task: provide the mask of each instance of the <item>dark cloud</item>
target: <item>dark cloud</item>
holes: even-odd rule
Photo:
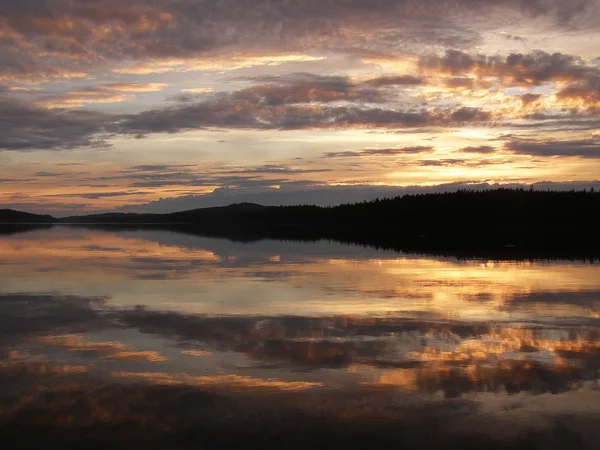
[[[403,75],[401,76],[386,76],[378,77],[367,80],[362,83],[370,86],[380,87],[387,86],[409,86],[420,85],[424,84],[424,80],[418,77],[407,75]]]
[[[43,177],[54,177],[64,175],[61,173],[60,173],[40,171],[41,172],[36,172],[35,171],[34,176]]]
[[[584,307],[592,311],[598,310],[600,306],[600,291],[578,291],[548,292],[544,291],[512,295],[507,303],[513,306],[536,304],[545,304],[549,306],[558,305],[575,305]]]
[[[183,176],[178,178],[174,176],[170,178],[164,177],[159,177],[155,180],[143,181],[138,181],[131,183],[131,187],[142,188],[174,186],[205,187],[224,186],[228,188],[234,188],[240,191],[246,190],[267,189],[275,185],[289,185],[298,186],[306,183],[310,185],[315,184],[311,181],[292,181],[288,179],[276,178],[270,178],[266,179],[260,176],[261,175],[269,172],[259,171],[250,175],[235,175],[246,172],[241,171],[237,171],[214,173],[207,173]],[[294,174],[307,172],[290,172]],[[282,174],[282,172],[270,172],[273,173]]]
[[[600,158],[600,139],[589,139],[573,140],[569,141],[565,140],[561,141],[549,140],[514,140],[505,144],[505,149],[518,154],[524,154],[536,156],[572,156],[586,158]]]
[[[298,174],[317,173],[328,172],[332,169],[307,169],[291,168],[288,166],[284,166],[269,164],[266,165],[238,170],[230,170],[231,173],[259,174]]]
[[[464,107],[457,109],[448,108],[433,110],[401,110],[352,106],[292,105],[269,105],[236,98],[237,93],[230,95],[222,95],[212,100],[147,111],[125,117],[118,123],[118,131],[123,134],[131,134],[141,137],[150,133],[170,133],[207,128],[259,129],[299,130],[306,129],[379,128],[407,128],[431,126],[452,126],[475,122],[482,122],[490,119],[490,113],[482,109]]]
[[[119,134],[140,137],[153,133],[171,133],[212,128],[275,130],[366,128],[410,128],[430,126],[453,126],[490,120],[490,113],[481,109],[471,108],[424,110],[404,110],[362,107],[351,105],[330,106],[306,104],[266,104],[250,99],[240,99],[246,91],[242,90],[229,94],[221,94],[210,100],[144,111],[137,114],[115,116],[85,110],[47,109],[10,99],[0,100],[0,149],[11,150],[56,149],[71,149],[79,147],[104,147],[108,145],[105,140],[111,135]]]
[[[594,113],[600,105],[600,70],[598,70],[594,73],[588,75],[585,79],[572,83],[555,94],[559,100],[578,100],[591,107],[594,108]]]
[[[596,408],[581,407],[580,400],[588,395],[593,399],[594,392],[560,393],[581,387],[582,376],[573,364],[561,369],[529,361],[508,360],[499,365],[474,363],[475,377],[458,364],[420,369],[415,378],[415,387],[427,397],[441,393],[445,398],[428,401],[407,394],[405,385],[393,382],[370,386],[352,383],[333,389],[294,389],[294,383],[239,376],[200,377],[185,373],[131,372],[96,373],[85,366],[65,366],[56,361],[15,361],[0,368],[5,415],[0,431],[8,442],[17,442],[24,448],[46,448],[50,450],[88,447],[91,441],[96,447],[118,450],[144,448],[151,450],[172,447],[175,441],[180,448],[212,448],[217,441],[228,448],[327,448],[334,442],[336,447],[352,450],[366,446],[381,448],[397,447],[399,441],[405,448],[443,448],[454,450],[484,445],[491,449],[576,447],[585,450],[593,449],[598,439]],[[482,414],[480,400],[471,400],[472,392],[491,392],[502,411],[502,422],[493,414]],[[521,392],[553,393],[530,406]],[[277,363],[271,362],[262,369],[274,369],[281,376]],[[588,355],[581,355],[577,362],[594,360]],[[294,345],[299,355],[307,350]],[[48,440],[49,430],[58,430]],[[159,325],[170,325],[168,318]],[[261,352],[271,350],[268,344]],[[305,371],[301,376],[311,379]]]
[[[49,110],[8,98],[0,98],[0,149],[7,150],[58,149],[71,149],[79,147],[103,147],[107,145],[101,135],[106,135],[109,116],[104,114],[85,110],[76,112],[62,109]]]
[[[476,83],[475,79],[467,77],[454,77],[448,79],[444,81],[445,86],[449,88],[455,89],[459,88],[474,89]]]
[[[582,59],[575,56],[558,53],[552,54],[539,50],[527,54],[513,53],[505,57],[498,56],[473,55],[457,50],[447,50],[443,56],[432,55],[422,57],[420,61],[420,67],[425,70],[431,70],[457,76],[474,73],[481,77],[496,77],[508,83],[519,85],[539,85],[546,82],[553,81],[573,82],[587,79],[597,73],[596,67],[586,65]]]
[[[393,108],[391,102],[399,99],[392,87],[419,85],[424,80],[412,76],[378,77],[357,81],[345,76],[325,76],[306,73],[294,73],[284,76],[253,77],[253,81],[263,83],[228,93],[223,92],[160,108],[146,110],[135,114],[111,115],[88,110],[48,109],[6,97],[0,98],[0,150],[63,149],[108,146],[106,140],[115,135],[142,137],[154,133],[173,133],[213,128],[269,130],[346,129],[417,129],[490,124],[493,111],[473,107],[424,105],[420,108],[402,102],[403,108]],[[432,56],[421,58],[421,68],[457,75],[475,71],[479,76],[493,76],[519,84],[534,85],[549,81],[561,81],[568,85],[556,95],[559,99],[579,98],[592,107],[597,100],[599,82],[598,69],[584,64],[580,58],[559,53],[551,54],[539,51],[528,54],[512,54],[507,57],[489,57],[448,50],[444,56]],[[481,81],[462,76],[454,76],[445,82],[454,87],[480,85]],[[566,126],[564,120],[572,120],[575,126],[581,126],[582,112],[555,116],[558,125]],[[108,85],[120,89],[154,89],[151,84],[102,84],[104,91]],[[524,117],[528,121],[543,121],[547,125],[550,118],[540,111]],[[528,93],[519,97],[526,107],[540,99],[539,94]],[[524,123],[514,126],[528,126]]]
[[[521,96],[520,97],[522,103],[526,106],[531,105],[531,104],[536,102],[542,98],[544,96],[541,94],[536,94],[528,93]]]
[[[92,104],[117,103],[135,99],[144,93],[160,91],[167,85],[160,83],[150,83],[146,84],[134,83],[108,83],[68,90],[57,94],[45,95],[36,98],[36,103],[53,107],[79,107],[88,104]]]
[[[301,130],[367,129],[404,130],[490,124],[494,116],[492,110],[443,103],[443,106],[427,104],[418,107],[402,93],[402,88],[424,84],[423,78],[409,75],[376,77],[362,80],[336,75],[318,75],[307,73],[293,73],[288,75],[254,77],[249,80],[260,83],[231,92],[188,98],[186,102],[124,115],[110,115],[88,110],[48,109],[6,97],[0,98],[0,150],[64,149],[107,146],[107,139],[114,135],[144,137],[153,133],[173,133],[206,129]],[[599,69],[574,56],[538,51],[525,54],[511,54],[507,57],[474,55],[456,50],[447,50],[444,56],[425,56],[420,61],[421,69],[451,75],[444,83],[451,88],[465,87],[470,89],[485,85],[480,78],[496,77],[510,84],[537,85],[551,81],[566,84],[556,97],[565,101],[576,99],[592,109],[600,100]],[[556,126],[593,127],[596,123],[585,125],[582,120],[591,118],[594,110],[577,111],[579,116],[562,112],[554,117],[538,111],[522,117],[527,120],[514,126],[550,126],[550,119],[556,120]],[[158,84],[111,83],[73,90],[75,94],[102,92],[117,93],[124,90],[139,91],[158,88]],[[540,94],[528,93],[519,97],[526,108],[541,99]],[[124,12],[115,19],[124,23],[137,23],[133,14]],[[150,1],[143,7],[163,9],[172,6]],[[371,155],[391,155],[395,148],[382,153],[372,151]],[[80,16],[87,17],[87,7],[81,6]],[[155,183],[160,180],[147,178],[142,182]],[[356,156],[346,152],[338,152],[338,156]],[[473,78],[465,73],[474,73],[478,78]],[[53,5],[43,2],[51,11]],[[351,2],[356,10],[363,8]]]
[[[139,195],[151,193],[148,191],[114,191],[112,192],[84,193],[62,194],[58,194],[48,195],[48,197],[54,197],[75,198],[96,199],[118,197],[134,195]]]
[[[127,251],[123,248],[117,247],[108,247],[97,245],[89,245],[87,246],[82,246],[81,248],[86,250],[89,251],[111,252],[120,253],[124,253]]]
[[[488,154],[496,152],[496,148],[488,145],[482,145],[480,146],[473,146],[465,147],[460,149],[461,152],[469,153],[484,154]]]
[[[33,179],[29,178],[18,179],[16,178],[0,178],[0,183],[22,183],[26,182],[33,181]]]
[[[48,177],[55,178],[66,178],[64,179],[73,178],[79,178],[82,176],[88,175],[91,173],[88,171],[82,171],[76,172],[78,171],[64,172],[54,172],[40,171],[33,174],[37,177],[50,178]]]
[[[429,43],[441,45],[472,45],[477,39],[477,33],[464,26],[465,16],[501,22],[505,13],[511,11],[530,17],[545,15],[552,18],[556,26],[570,27],[594,21],[597,13],[593,0],[564,1],[558,0],[434,0],[380,0],[369,2],[358,0],[321,1],[317,0],[209,0],[200,2],[193,0],[53,0],[25,1],[5,0],[0,9],[1,27],[4,41],[0,54],[0,74],[17,79],[24,76],[47,78],[65,76],[74,71],[87,72],[90,62],[120,61],[124,59],[214,57],[225,52],[262,54],[312,49],[338,49],[364,43],[363,36],[370,35],[371,47],[395,48],[406,42]]]
[[[510,33],[501,33],[501,34],[504,38],[508,40],[519,41],[527,41],[527,39],[521,36],[509,34]]]
[[[490,113],[484,110],[478,108],[470,107],[463,107],[458,109],[451,112],[448,117],[450,123],[455,123],[475,122],[489,120],[490,116]]]
[[[137,165],[135,166],[130,166],[125,170],[130,170],[144,172],[161,172],[168,171],[179,170],[183,169],[184,170],[189,167],[196,167],[193,165]]]
[[[255,82],[262,82],[263,84],[239,90],[232,96],[234,100],[240,100],[258,104],[275,105],[302,103],[328,103],[337,101],[377,103],[390,101],[390,93],[381,88],[389,87],[412,86],[420,85],[424,83],[423,79],[409,75],[399,76],[387,76],[377,77],[360,81],[354,80],[347,76],[328,76],[305,73],[294,73],[283,76],[267,76],[248,78]],[[185,96],[184,101],[190,101],[195,97]]]
[[[422,160],[418,161],[418,165],[429,167],[433,166],[436,167],[458,166],[466,164],[466,159],[453,158],[455,159],[426,160]]]
[[[379,149],[368,149],[360,151],[329,152],[324,154],[322,158],[346,158],[367,156],[365,157],[374,156],[395,156],[409,154],[429,153],[435,149],[431,146],[412,146],[408,147]]]
[[[259,85],[239,90],[232,95],[233,99],[259,104],[272,105],[278,105],[300,103],[311,103],[315,102],[326,103],[339,101],[379,103],[385,101],[384,93],[370,86],[378,86],[367,83],[362,84],[354,82],[347,76],[326,76],[304,73],[298,73],[285,76],[277,77],[272,76],[255,78],[256,81],[262,81],[267,84]]]
[[[80,297],[64,295],[20,293],[8,293],[0,292],[0,340],[4,345],[8,341],[21,341],[31,336],[52,333],[58,333],[88,331],[95,328],[99,328],[105,324],[105,320],[97,314],[98,307],[103,305],[106,299],[98,297]]]

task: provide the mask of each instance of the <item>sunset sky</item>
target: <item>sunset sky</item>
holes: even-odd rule
[[[0,207],[63,215],[110,211],[163,212],[248,201],[266,204],[337,203],[405,193],[520,184],[565,189],[600,186],[600,0],[43,0],[3,0],[0,4]]]

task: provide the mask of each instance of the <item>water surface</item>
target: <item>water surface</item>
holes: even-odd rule
[[[366,448],[372,445],[441,446],[496,445],[500,448],[562,448],[566,445],[593,448],[598,433],[592,423],[600,417],[600,399],[597,382],[600,365],[600,266],[592,261],[539,260],[495,261],[403,254],[329,242],[302,243],[269,240],[247,243],[154,230],[118,231],[57,227],[0,236],[0,406],[0,431],[25,446],[50,437],[57,447],[106,445],[134,447],[213,448],[240,446],[308,448],[312,445]]]

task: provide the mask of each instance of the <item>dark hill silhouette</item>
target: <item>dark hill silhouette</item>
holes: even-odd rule
[[[268,208],[264,206],[252,203],[240,203],[222,207],[213,207],[190,210],[167,214],[146,214],[124,213],[110,213],[80,216],[71,216],[60,220],[61,223],[136,223],[140,224],[157,223],[194,223],[209,218],[220,220],[224,220],[239,215],[244,216]]]
[[[203,208],[167,214],[134,214],[114,213],[84,216],[76,216],[60,219],[59,223],[128,228],[152,228],[176,230],[188,233],[222,237],[246,241],[266,238],[304,240],[328,239],[397,250],[454,254],[526,253],[547,254],[558,253],[600,255],[600,235],[597,224],[600,208],[600,193],[592,191],[538,191],[519,189],[497,189],[486,191],[461,191],[450,193],[410,195],[331,207],[322,207],[306,205],[269,207],[250,203],[235,204],[223,207]],[[38,216],[12,211],[3,215],[15,221],[59,221],[49,216]]]
[[[252,214],[265,209],[270,209],[272,208],[261,205],[247,202],[245,203],[240,203],[222,207],[213,207],[196,209],[173,213],[169,214],[170,218],[179,219],[187,219],[194,220],[195,217],[200,216],[203,218],[210,216],[229,216],[239,214]]]
[[[0,209],[0,223],[50,223],[58,221],[53,217],[49,215],[40,215],[23,212],[10,209]]]
[[[177,229],[184,232],[249,240],[267,238],[308,240],[329,239],[395,249],[422,251],[447,251],[452,252],[482,250],[491,251],[582,252],[600,253],[600,240],[596,222],[600,208],[600,193],[587,191],[538,191],[519,189],[498,189],[487,191],[461,191],[450,193],[408,195],[334,207],[321,207],[305,205],[268,207],[254,204],[240,204],[223,207],[198,209],[168,214],[112,214],[62,219],[65,223],[84,222],[95,224],[114,224]]]
[[[461,224],[470,226],[485,225],[495,226],[500,225],[520,226],[529,225],[581,224],[594,219],[600,206],[600,193],[581,191],[531,191],[520,189],[498,189],[486,191],[471,191],[463,190],[451,193],[406,195],[401,197],[378,199],[373,201],[329,207],[322,207],[306,205],[286,206],[266,206],[250,203],[243,203],[220,207],[203,208],[165,214],[110,213],[106,214],[68,217],[59,221],[67,223],[79,221],[91,223],[111,222],[122,223],[178,223],[207,225],[202,221],[210,217],[214,221],[225,222],[236,218],[235,225],[320,226],[332,224],[348,227],[357,225],[385,227],[404,227],[408,225],[436,224],[455,225]]]

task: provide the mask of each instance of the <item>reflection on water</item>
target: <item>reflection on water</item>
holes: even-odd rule
[[[362,448],[378,445],[478,448],[481,444],[498,448],[594,448],[599,432],[593,424],[600,416],[598,381],[600,366],[600,267],[590,262],[461,260],[400,254],[338,244],[265,241],[245,244],[155,230],[113,232],[63,227],[0,236],[0,435],[17,440],[26,448],[49,438],[57,447],[106,445],[152,448],[224,448],[235,446],[310,448],[314,445]]]

